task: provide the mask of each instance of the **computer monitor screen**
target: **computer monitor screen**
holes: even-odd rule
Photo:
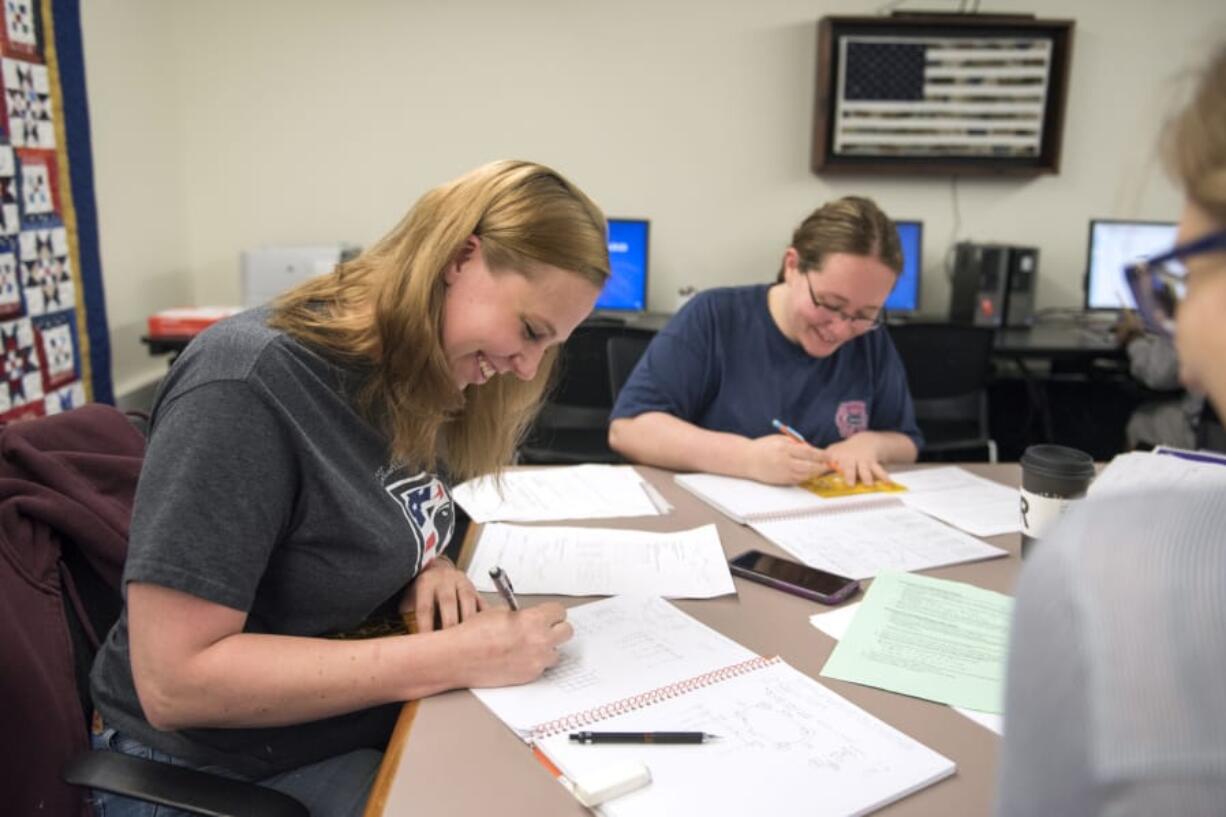
[[[1085,292],[1087,309],[1136,309],[1136,304],[1124,278],[1123,267],[1137,260],[1163,251],[1172,247],[1175,241],[1176,225],[1170,222],[1095,219],[1090,221]]]
[[[915,312],[919,309],[923,226],[920,221],[895,221],[903,253],[903,269],[884,304],[886,312],[897,313]]]
[[[595,304],[596,310],[625,311],[645,311],[647,294],[649,235],[649,221],[645,219],[608,218],[608,246],[611,274]]]

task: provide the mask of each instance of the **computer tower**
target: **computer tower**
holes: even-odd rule
[[[1035,317],[1035,297],[1038,275],[1038,247],[1010,247],[1008,254],[1008,295],[1006,300],[1005,327],[1028,327],[1033,325]]]
[[[955,248],[954,278],[951,291],[950,322],[992,327],[1027,327],[1033,324],[1036,282],[1038,275],[1038,248],[995,244],[979,244],[961,241]]]

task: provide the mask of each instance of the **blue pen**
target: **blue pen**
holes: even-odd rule
[[[771,423],[774,428],[780,432],[790,437],[798,442],[803,443],[807,442],[803,436],[793,428],[777,419],[772,419]]]

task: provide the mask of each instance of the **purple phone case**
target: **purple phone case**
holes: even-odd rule
[[[829,605],[837,604],[845,600],[855,593],[860,587],[860,580],[850,580],[834,594],[825,594],[766,575],[753,571],[730,562],[729,567],[732,573],[768,586],[821,603]]]

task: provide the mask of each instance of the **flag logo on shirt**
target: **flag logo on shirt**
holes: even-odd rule
[[[839,39],[838,70],[843,79],[834,107],[833,150],[835,155],[854,156],[988,157],[1033,158],[1040,154],[1052,61],[1053,41],[1039,36],[1001,39],[847,36]]]
[[[416,475],[387,484],[385,488],[389,495],[397,502],[405,516],[417,545],[417,561],[414,568],[415,573],[424,569],[448,544],[453,533],[455,521],[454,505],[446,486],[434,475],[423,472]]]
[[[856,433],[868,430],[868,414],[866,401],[856,400],[858,401],[847,401],[840,403],[836,411],[835,420],[840,436],[845,439]]]

